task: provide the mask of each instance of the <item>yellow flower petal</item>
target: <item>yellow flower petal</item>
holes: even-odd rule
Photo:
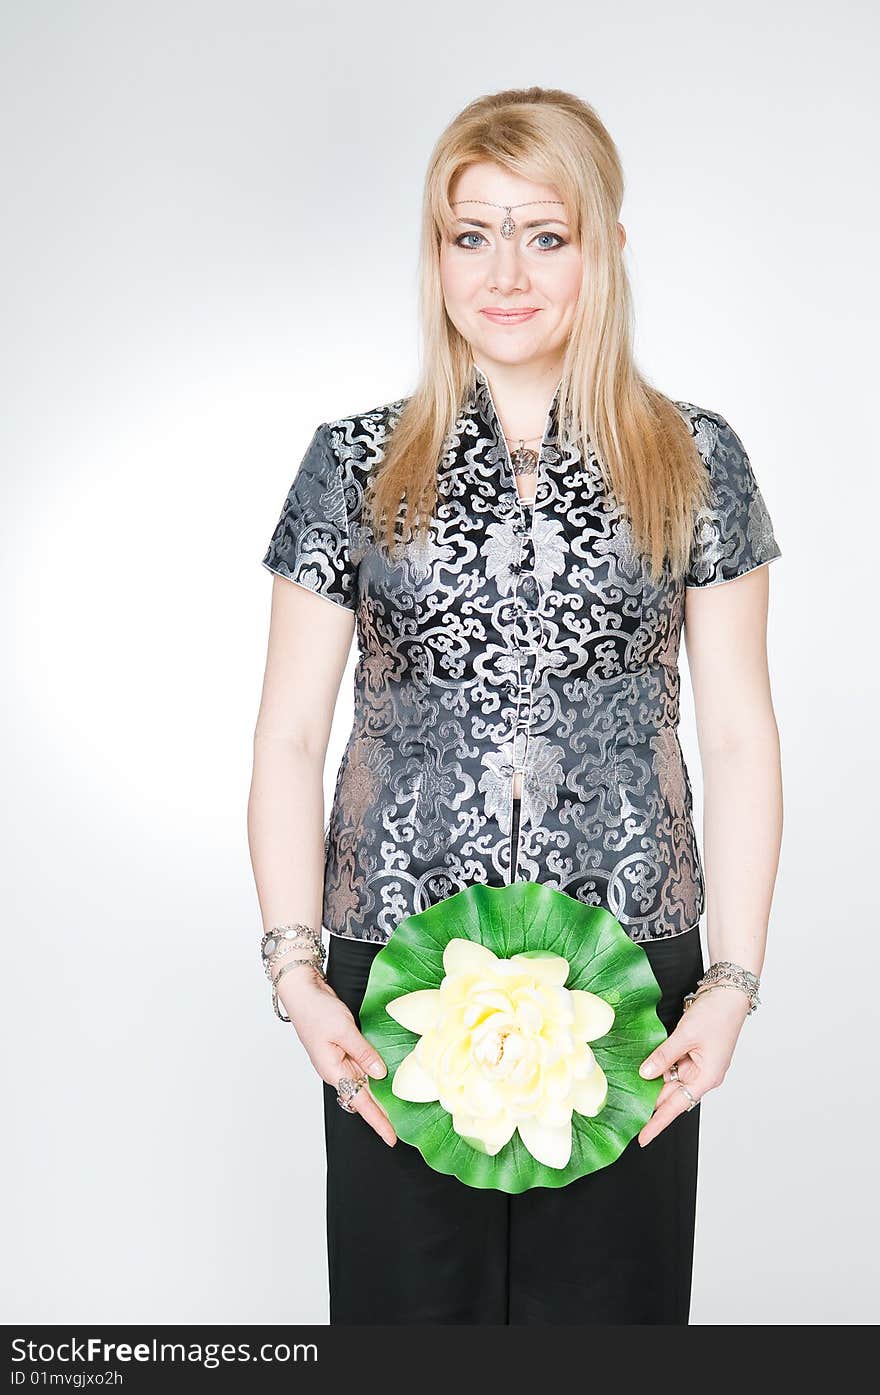
[[[475,1022],[479,1021],[489,1013],[512,1013],[512,1006],[510,998],[507,994],[493,986],[480,987],[476,986],[470,991],[468,1004],[463,1015],[463,1019],[468,1026],[473,1026]]]
[[[418,1058],[418,1044],[403,1060],[395,1071],[392,1082],[392,1093],[402,1099],[418,1102],[435,1101],[440,1097],[436,1081],[424,1068]]]
[[[467,1094],[469,1109],[473,1115],[481,1120],[491,1120],[504,1110],[504,1098],[496,1083],[477,1073],[470,1079]]]
[[[457,1133],[482,1152],[492,1156],[496,1155],[510,1139],[515,1131],[516,1125],[512,1117],[503,1112],[490,1119],[483,1119],[463,1111],[453,1114],[453,1127]]]
[[[564,1169],[570,1160],[572,1147],[572,1132],[570,1123],[554,1127],[543,1123],[537,1118],[520,1118],[517,1126],[521,1140],[530,1153],[540,1162],[549,1167]]]
[[[589,1116],[594,1116],[598,1114],[606,1102],[608,1090],[608,1082],[603,1070],[597,1063],[592,1072],[574,1084],[571,1097],[573,1108],[579,1113]]]
[[[498,964],[497,956],[488,948],[474,941],[461,938],[453,938],[447,944],[444,950],[443,959],[444,970],[447,975],[463,973],[478,974],[492,974]]]
[[[582,1040],[591,1041],[603,1036],[611,1029],[615,1018],[614,1008],[598,995],[582,990],[568,990],[574,1012],[574,1031]]]
[[[542,1077],[546,1099],[550,1100],[561,1100],[567,1097],[573,1083],[571,1065],[568,1056],[561,1056],[551,1065],[545,1068]]]
[[[439,1102],[444,1110],[453,1117],[465,1108],[466,1096],[466,1091],[455,1082],[450,1088],[445,1082],[440,1087]]]
[[[521,965],[536,981],[553,986],[564,986],[570,971],[569,962],[564,957],[548,951],[539,950],[535,951],[525,951],[512,955],[509,962]]]
[[[404,1027],[421,1035],[436,1025],[445,1006],[439,989],[414,990],[387,1003],[386,1010],[390,1016]]]
[[[432,1036],[422,1049],[423,1064],[430,1065],[438,1076],[456,1079],[464,1075],[471,1063],[471,1054],[467,1041],[457,1038],[447,1039],[444,1035],[435,1043]]]
[[[535,1113],[537,1120],[545,1126],[555,1128],[570,1124],[573,1112],[570,1097],[566,1096],[565,1098],[557,1101],[544,1098]]]
[[[546,1013],[544,1006],[534,994],[517,996],[515,1009],[517,1024],[521,1029],[531,1032],[539,1031],[545,1019]]]
[[[577,1078],[582,1078],[591,1072],[597,1063],[594,1053],[586,1042],[580,1042],[576,1052],[572,1058],[572,1066],[574,1074]]]

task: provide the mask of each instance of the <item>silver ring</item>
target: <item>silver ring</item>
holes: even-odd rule
[[[348,1113],[358,1112],[352,1102],[354,1097],[366,1082],[366,1076],[364,1075],[355,1080],[348,1077],[341,1077],[337,1084],[337,1104]]]
[[[693,1094],[685,1084],[680,1082],[678,1087],[685,1092],[691,1102],[687,1107],[686,1113],[691,1111],[699,1101]]]
[[[676,1061],[670,1068],[670,1079],[673,1081],[679,1081],[679,1071],[678,1064]]]

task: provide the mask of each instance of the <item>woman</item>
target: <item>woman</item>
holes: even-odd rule
[[[256,733],[249,831],[276,1012],[289,1018],[324,1086],[330,1323],[688,1323],[691,1287],[700,1099],[724,1080],[744,1019],[755,1006],[781,835],[780,757],[766,663],[767,563],[781,553],[742,442],[719,413],[664,397],[634,368],[620,210],[624,184],[616,147],[593,110],[566,92],[530,88],[476,100],[443,132],[431,159],[425,188],[421,293],[425,369],[413,395],[317,427],[262,562],[275,574],[266,678]],[[640,1069],[664,1078],[654,1115],[615,1163],[565,1186],[515,1194],[479,1190],[431,1169],[414,1146],[400,1142],[367,1081],[386,1067],[359,1029],[358,1013],[373,959],[401,919],[477,881],[499,886],[517,879],[537,880],[611,912],[647,953],[663,994],[658,1010],[670,1036]],[[699,931],[705,882],[691,817],[691,785],[678,742],[679,640],[684,625],[704,774],[709,971],[705,978]],[[356,623],[355,721],[339,769],[326,837],[322,840],[324,760],[335,701]],[[325,979],[320,926],[330,934]]]

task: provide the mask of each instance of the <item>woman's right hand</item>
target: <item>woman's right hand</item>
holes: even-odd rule
[[[346,1075],[357,1080],[364,1073],[381,1079],[388,1071],[380,1055],[359,1030],[353,1014],[332,988],[311,966],[303,965],[285,975],[278,987],[278,996],[319,1076],[335,1089],[341,1077]],[[386,1112],[365,1084],[350,1100],[351,1107],[392,1147],[396,1142],[397,1136]]]

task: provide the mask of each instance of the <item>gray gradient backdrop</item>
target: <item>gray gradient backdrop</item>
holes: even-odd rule
[[[244,827],[253,735],[265,654],[271,579],[259,564],[296,466],[318,422],[379,404],[411,390],[416,366],[415,266],[422,173],[438,131],[473,96],[511,84],[561,85],[593,102],[619,144],[629,184],[624,209],[642,369],[669,395],[721,411],[745,440],[784,553],[771,569],[771,669],[783,747],[786,823],[760,1010],[746,1023],[730,1075],[704,1105],[693,1323],[865,1323],[876,1317],[877,782],[876,307],[877,16],[867,3],[601,5],[488,0],[481,7],[278,3],[86,3],[6,2],[3,7],[3,596],[7,618],[3,918],[4,1201],[2,1319],[7,1322],[326,1322],[321,1090],[293,1031],[275,1020],[258,959],[260,925]],[[326,767],[327,800],[351,721],[350,656]],[[683,739],[701,818],[699,762],[683,651]]]

